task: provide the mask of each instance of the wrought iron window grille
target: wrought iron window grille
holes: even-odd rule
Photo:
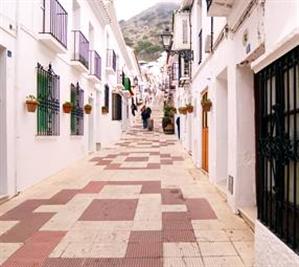
[[[42,65],[38,63],[37,66],[37,96],[39,103],[37,111],[37,135],[42,136],[58,136],[60,133],[60,117],[59,119],[60,111],[60,77],[54,73],[51,64],[49,65],[48,70],[45,70]]]
[[[280,58],[255,75],[255,84],[257,135],[257,195],[258,217],[260,221],[264,224],[284,242],[296,252],[299,254],[299,158],[298,154],[299,148],[299,46]]]

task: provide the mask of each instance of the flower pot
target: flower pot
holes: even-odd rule
[[[185,115],[187,114],[187,108],[186,107],[182,107],[180,108],[179,109],[179,113]]]
[[[174,124],[172,123],[170,123],[163,129],[165,134],[174,134]]]
[[[204,101],[206,102],[202,102],[202,108],[204,112],[209,112],[210,111],[212,106],[212,102],[210,101]]]
[[[102,109],[102,114],[108,114],[108,108],[105,106],[103,106]]]
[[[92,106],[90,105],[85,105],[84,108],[86,114],[91,114],[92,108]]]
[[[63,109],[64,113],[71,113],[72,109],[72,105],[68,103],[64,103],[66,104],[63,104]]]
[[[28,112],[35,112],[37,108],[38,104],[38,102],[33,100],[27,100],[26,103],[27,108]]]
[[[193,106],[187,106],[186,109],[187,107],[187,112],[190,113],[192,113],[194,108]]]

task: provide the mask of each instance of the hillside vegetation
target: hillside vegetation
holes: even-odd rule
[[[173,3],[159,3],[126,21],[120,21],[120,25],[122,29],[126,43],[135,50],[137,56],[139,60],[152,61],[157,59],[160,55],[163,50],[160,35],[163,30],[167,27],[171,27],[172,17],[173,11],[178,8],[178,5]]]

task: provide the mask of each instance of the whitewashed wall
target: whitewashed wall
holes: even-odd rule
[[[87,1],[79,0],[77,1],[80,6],[80,25],[74,26],[72,11],[73,0],[59,0],[68,13],[68,48],[66,54],[57,54],[38,40],[38,34],[41,29],[42,16],[41,1],[11,1],[0,2],[0,45],[1,71],[1,77],[5,77],[5,83],[1,84],[1,108],[7,112],[0,116],[6,123],[5,128],[1,128],[1,142],[7,146],[1,146],[1,157],[6,175],[1,174],[0,187],[0,194],[13,194],[24,189],[41,180],[56,173],[73,162],[96,150],[96,143],[111,144],[119,139],[122,132],[121,126],[122,122],[116,121],[112,122],[111,113],[111,101],[110,105],[110,113],[104,116],[100,113],[104,102],[104,84],[110,84],[110,94],[115,84],[116,76],[107,76],[105,71],[106,61],[106,31],[110,32],[110,37],[111,46],[119,56],[121,65],[127,65],[110,26],[105,26],[103,18],[98,16]],[[43,137],[37,136],[37,113],[27,113],[24,103],[27,95],[31,94],[36,95],[37,91],[36,84],[36,69],[37,63],[42,64],[46,69],[51,62],[53,70],[60,76],[60,105],[70,99],[70,84],[79,82],[81,87],[84,91],[84,104],[88,103],[90,97],[94,105],[92,116],[84,115],[84,136],[70,136],[70,114],[64,114],[61,107],[60,116],[60,136]],[[94,30],[94,43],[90,46],[97,51],[102,59],[102,81],[97,85],[87,78],[88,74],[81,74],[71,64],[73,48],[73,36],[71,32],[75,27],[83,32],[86,37],[90,39],[90,24]],[[12,57],[7,56],[7,50],[12,51]],[[89,146],[89,136],[93,137],[92,144]],[[12,29],[8,29],[10,24]]]

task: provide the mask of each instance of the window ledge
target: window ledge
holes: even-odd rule
[[[57,140],[59,136],[40,136],[36,135],[35,138],[35,140],[39,141],[50,140],[56,141]]]
[[[85,136],[83,135],[70,135],[70,139],[73,140],[80,140]]]

